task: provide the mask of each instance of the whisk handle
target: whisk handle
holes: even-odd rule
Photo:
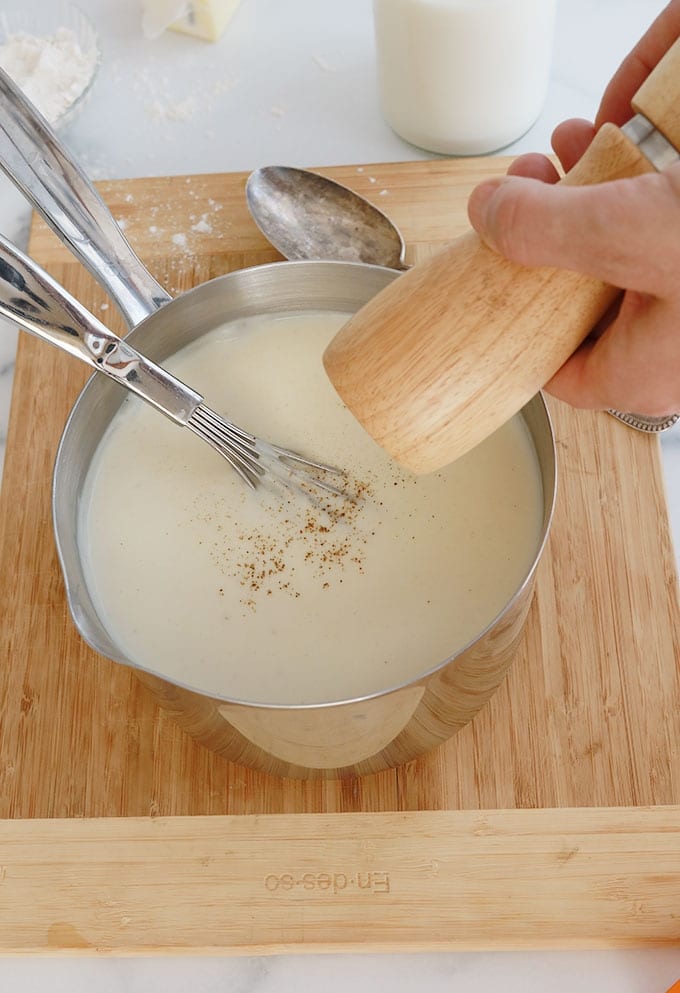
[[[161,367],[149,360],[108,329],[36,263],[0,235],[0,314],[29,332],[56,346],[108,376],[152,405],[179,424],[186,425],[191,415],[204,398]]]
[[[8,75],[0,68],[0,168],[24,194],[61,239],[107,291],[121,311],[130,329],[172,298],[152,276],[134,252],[97,190],[42,116]]]

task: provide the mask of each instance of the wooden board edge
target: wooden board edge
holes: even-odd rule
[[[530,810],[145,818],[109,818],[0,821],[0,955],[75,954],[263,954],[270,953],[643,947],[680,946],[680,806]]]

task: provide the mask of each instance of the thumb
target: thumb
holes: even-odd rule
[[[526,177],[508,176],[480,184],[472,193],[468,205],[470,221],[482,240],[505,257],[523,265],[555,267],[574,270],[619,287],[660,295],[675,282],[680,265],[680,247],[674,232],[680,229],[680,165],[660,172],[588,186],[546,183]]]

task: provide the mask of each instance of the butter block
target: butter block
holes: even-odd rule
[[[218,40],[239,4],[240,0],[189,0],[187,13],[170,25],[171,29],[213,42]]]

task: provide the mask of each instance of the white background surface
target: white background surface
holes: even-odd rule
[[[243,0],[220,43],[212,45],[171,33],[153,42],[143,39],[137,0],[80,0],[100,30],[103,64],[88,104],[62,137],[94,179],[247,170],[266,164],[319,165],[409,160],[428,157],[393,135],[380,117],[375,86],[371,6],[369,0]],[[0,992],[134,993],[147,990],[241,993],[287,993],[307,988],[322,988],[328,993],[429,990],[435,993],[498,993],[572,993],[575,988],[602,993],[663,993],[680,975],[680,949],[655,950],[373,955],[288,956],[267,958],[19,959],[0,961]],[[622,57],[663,7],[661,0],[560,0],[550,89],[544,112],[530,132],[503,153],[549,150],[550,131],[565,116],[593,117],[604,85]],[[4,177],[0,177],[0,232],[25,245],[29,210]],[[680,535],[680,436],[676,429],[663,437],[664,462],[675,533]],[[0,327],[0,440],[4,443],[16,334],[5,325]],[[54,0],[1,0],[0,10],[14,5],[49,10]]]

